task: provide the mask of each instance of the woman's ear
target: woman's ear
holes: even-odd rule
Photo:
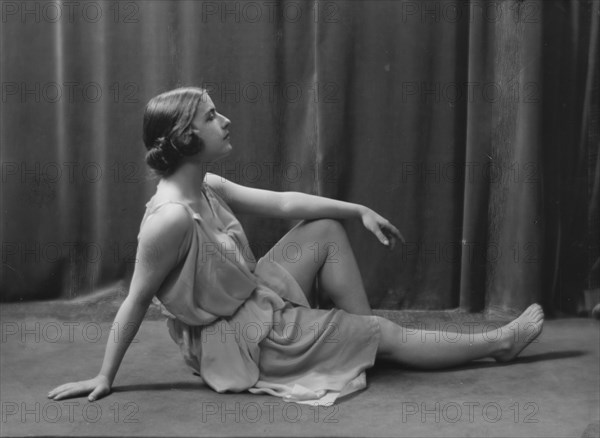
[[[204,149],[204,142],[198,133],[197,129],[189,129],[176,138],[176,144],[178,149],[182,155],[191,156],[196,154],[200,152]]]

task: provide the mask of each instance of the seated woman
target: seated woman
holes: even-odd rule
[[[155,194],[150,200],[140,227],[137,260],[129,292],[117,313],[113,327],[119,335],[109,337],[100,374],[89,380],[63,384],[49,392],[48,397],[57,400],[86,394],[91,402],[108,394],[123,357],[153,299],[157,299],[168,318],[169,333],[180,348],[186,362],[215,391],[266,393],[301,403],[332,404],[337,398],[366,387],[365,370],[373,365],[376,358],[387,358],[402,366],[429,369],[450,367],[487,357],[508,362],[541,333],[544,315],[540,306],[533,303],[516,320],[490,333],[473,333],[448,340],[425,330],[408,330],[384,318],[372,315],[358,267],[346,234],[338,219],[356,218],[385,245],[392,249],[401,234],[390,222],[366,206],[295,192],[277,192],[244,187],[204,170],[213,162],[227,155],[232,149],[229,133],[230,121],[217,111],[206,91],[200,88],[179,88],[152,98],[144,113],[143,139],[148,151],[145,161],[161,176]],[[303,220],[291,230],[257,263],[234,212]],[[316,276],[321,290],[329,296],[336,307],[328,310],[311,308],[308,299]]]

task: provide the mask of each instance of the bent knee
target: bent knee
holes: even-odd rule
[[[319,234],[324,238],[331,237],[333,234],[346,232],[341,222],[338,220],[330,218],[320,218],[318,219],[306,220],[302,221],[303,225],[308,226],[306,227],[314,228],[313,232]]]

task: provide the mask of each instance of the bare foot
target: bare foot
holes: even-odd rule
[[[501,328],[503,337],[506,336],[507,347],[492,356],[499,362],[506,362],[513,359],[528,345],[541,334],[544,320],[544,314],[540,305],[536,304],[532,304],[517,318],[505,326]]]

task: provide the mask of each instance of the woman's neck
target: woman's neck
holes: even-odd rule
[[[184,198],[191,200],[195,200],[202,196],[203,184],[206,173],[206,171],[200,169],[198,165],[187,162],[184,162],[173,174],[160,180],[158,187],[159,189],[163,188],[169,191],[173,190],[175,191]]]

